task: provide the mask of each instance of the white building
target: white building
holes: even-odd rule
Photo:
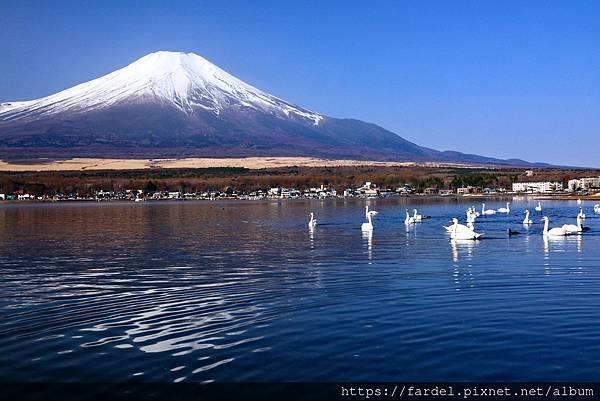
[[[552,182],[549,181],[545,182],[532,182],[512,183],[512,191],[515,192],[540,193],[548,193],[555,192],[563,190],[563,184],[560,182]]]
[[[379,191],[376,186],[372,184],[373,183],[368,181],[361,187],[357,188],[356,192],[361,195],[372,196],[377,196],[379,195]]]
[[[568,189],[572,192],[580,190],[585,190],[596,189],[600,188],[600,177],[585,177],[587,178],[582,178],[569,180],[568,185]]]

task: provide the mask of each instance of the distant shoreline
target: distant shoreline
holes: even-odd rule
[[[512,183],[522,181],[559,181],[564,183],[584,175],[600,176],[600,169],[596,172],[553,168],[548,169],[527,170],[523,168],[430,164],[426,165],[413,162],[384,162],[306,158],[272,157],[268,158],[192,159],[100,159],[40,160],[30,159],[28,165],[25,161],[8,163],[0,161],[0,197],[26,201],[32,198],[53,201],[155,198],[221,199],[226,198],[306,198],[379,196],[383,197],[406,196],[413,193],[417,197],[453,197],[473,200],[514,196],[542,198],[550,195],[542,193],[516,193],[511,191]],[[583,194],[573,196],[567,193],[551,194],[552,199],[584,199]],[[471,192],[466,197],[461,192]],[[586,199],[600,200],[591,196]]]
[[[423,199],[434,200],[438,199],[473,200],[505,199],[522,198],[528,198],[532,200],[567,201],[576,201],[580,199],[583,201],[591,201],[600,202],[600,196],[596,196],[592,195],[584,196],[557,194],[558,195],[538,194],[512,194],[480,194],[468,196],[454,195],[423,195],[416,194],[381,197],[347,196],[342,196],[322,198],[311,198],[307,197],[291,198],[277,198],[273,197],[255,198],[225,197],[210,198],[174,199],[145,199],[141,202],[134,202],[134,200],[120,199],[106,199],[102,200],[92,199],[41,199],[19,200],[0,200],[0,204],[25,204],[48,203],[118,203],[129,204],[138,203],[142,204],[153,203],[163,203],[170,202],[174,203],[185,202],[284,202],[307,202],[360,201],[364,202],[369,201],[387,201],[401,199]]]

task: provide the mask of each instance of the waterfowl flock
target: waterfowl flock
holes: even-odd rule
[[[466,224],[460,224],[458,218],[451,218],[450,225],[442,227],[450,234],[450,239],[461,240],[476,240],[482,237],[483,233],[475,232],[475,225],[476,219],[480,217],[492,216],[498,213],[509,215],[511,212],[511,203],[507,202],[506,207],[502,207],[496,210],[492,209],[487,209],[484,202],[481,206],[481,213],[477,212],[475,206],[470,206],[466,211]],[[586,217],[582,207],[579,207],[579,211],[576,217],[576,224],[564,224],[561,226],[550,228],[550,220],[548,216],[543,216],[540,220],[543,224],[542,236],[546,237],[561,237],[574,234],[580,234],[590,229],[583,226],[583,222]],[[419,214],[417,209],[413,209],[411,214],[409,209],[405,209],[405,214],[404,223],[408,227],[420,222],[431,217]],[[369,205],[365,206],[365,215],[366,221],[362,223],[361,228],[364,231],[373,231],[374,227],[373,223],[373,219],[379,212],[369,209]],[[523,226],[527,229],[535,222],[530,218],[530,212],[528,208],[523,211],[525,216],[522,222]],[[310,218],[308,225],[310,229],[314,229],[317,225],[317,221],[315,217],[314,212],[310,212]],[[508,227],[507,232],[509,238],[520,233]],[[600,214],[600,204],[593,205],[594,214]],[[543,208],[539,201],[534,211],[541,213]],[[577,204],[581,205],[580,199]]]

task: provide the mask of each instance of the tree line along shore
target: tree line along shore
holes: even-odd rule
[[[336,191],[339,195],[346,190],[360,188],[367,182],[380,189],[393,191],[403,188],[415,194],[454,193],[460,188],[471,187],[482,193],[486,189],[495,194],[509,191],[513,182],[553,180],[565,182],[583,174],[600,175],[600,171],[557,169],[524,170],[520,169],[472,169],[417,167],[346,166],[342,167],[294,167],[255,169],[236,167],[189,169],[178,169],[39,172],[0,172],[0,193],[6,196],[28,194],[33,198],[49,198],[59,195],[86,198],[92,197],[99,192],[118,192],[133,191],[147,195],[157,192],[175,192],[194,194],[213,191],[222,194],[248,194],[258,191],[266,191],[272,188],[289,188],[302,191],[312,188],[323,187]]]

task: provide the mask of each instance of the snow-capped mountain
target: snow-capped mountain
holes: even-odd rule
[[[221,69],[200,56],[190,53],[160,51],[145,56],[125,67],[104,76],[40,99],[0,103],[0,158],[65,157],[83,156],[94,157],[173,157],[196,156],[215,157],[268,156],[312,156],[334,158],[385,160],[445,161],[503,164],[526,164],[521,161],[505,161],[454,152],[441,152],[418,146],[379,126],[352,119],[337,119],[300,107],[257,89]]]
[[[60,92],[37,100],[4,104],[0,106],[0,118],[4,121],[24,121],[66,113],[75,113],[79,114],[103,109],[123,103],[160,103],[172,106],[187,114],[191,114],[198,109],[209,111],[217,115],[224,109],[233,107],[248,108],[284,116],[294,115],[312,121],[316,126],[323,117],[317,113],[295,106],[249,85],[221,69],[200,56],[192,53],[186,53],[159,51],[145,56],[125,67],[107,75]]]

